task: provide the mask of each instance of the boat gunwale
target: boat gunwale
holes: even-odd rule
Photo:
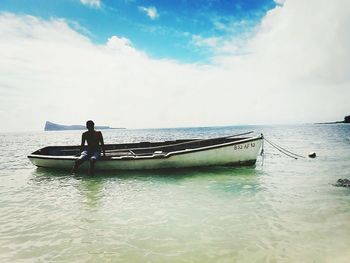
[[[165,154],[162,153],[158,154],[153,153],[152,155],[139,156],[137,155],[127,155],[107,158],[103,157],[98,162],[115,161],[129,161],[142,160],[163,159],[168,158],[172,156],[190,153],[203,151],[208,150],[220,148],[243,143],[255,141],[263,139],[262,135],[252,137],[230,142],[207,146],[190,149],[186,149],[177,151],[169,152]],[[30,159],[41,159],[69,161],[75,160],[79,157],[67,156],[41,155],[33,154],[33,153],[27,156]],[[46,147],[42,148],[43,149]]]

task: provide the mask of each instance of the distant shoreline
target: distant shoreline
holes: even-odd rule
[[[46,121],[44,129],[44,131],[63,131],[82,130],[86,130],[86,127],[83,125],[64,125],[58,124],[48,121]],[[119,129],[126,129],[124,128],[115,128],[107,126],[95,126],[96,129],[100,130]]]
[[[314,123],[317,124],[336,124],[343,123],[347,124],[350,123],[350,115],[346,116],[345,116],[343,121],[326,122],[318,123]]]
[[[347,124],[347,122],[341,121],[336,121],[334,122],[329,122],[315,123],[313,124],[343,124],[341,123]]]

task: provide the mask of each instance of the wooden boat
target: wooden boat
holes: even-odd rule
[[[106,156],[101,157],[95,165],[95,170],[135,170],[168,169],[213,166],[236,166],[251,165],[255,164],[262,144],[263,136],[242,136],[252,132],[242,134],[216,138],[206,139],[189,139],[159,142],[147,142],[116,144],[109,144],[105,145],[106,151]],[[55,168],[62,169],[71,169],[79,154],[79,146],[49,146],[38,150],[27,156],[33,164],[39,167]],[[85,162],[80,169],[88,169],[89,162]]]

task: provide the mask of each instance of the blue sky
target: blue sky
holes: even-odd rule
[[[0,5],[0,11],[6,12],[31,15],[45,19],[60,18],[64,19],[71,27],[90,38],[94,43],[101,44],[105,43],[111,36],[115,35],[129,39],[134,47],[145,52],[150,56],[156,58],[174,59],[183,62],[206,62],[215,54],[215,46],[220,46],[224,41],[248,35],[261,20],[269,9],[273,9],[277,4],[272,0],[200,0],[192,1],[182,0],[178,1],[168,0],[155,0],[151,1],[137,0],[62,0],[58,1],[38,0],[1,0]]]

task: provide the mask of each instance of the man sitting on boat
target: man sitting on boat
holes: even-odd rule
[[[94,126],[94,121],[90,120],[86,122],[86,128],[89,130],[82,134],[82,138],[81,142],[80,151],[81,152],[80,156],[75,162],[74,166],[72,170],[72,174],[74,174],[82,163],[87,160],[90,160],[90,165],[89,174],[93,175],[94,173],[94,167],[95,163],[101,156],[101,147],[102,149],[104,157],[105,155],[105,148],[102,133],[99,131],[95,131]],[[87,143],[87,150],[84,151],[85,140]]]

